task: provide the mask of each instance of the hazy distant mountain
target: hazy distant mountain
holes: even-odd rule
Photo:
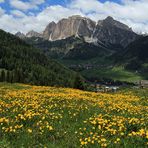
[[[22,32],[18,32],[14,35],[16,36],[20,38],[20,39],[24,39],[26,37],[25,34],[21,33]]]
[[[39,33],[33,30],[29,31],[26,35],[26,37],[30,38],[31,37],[42,37],[42,34]]]
[[[20,32],[18,32],[14,35],[22,39],[34,37],[38,37],[42,38],[42,34],[39,33],[33,30],[29,31],[28,33],[24,34]]]

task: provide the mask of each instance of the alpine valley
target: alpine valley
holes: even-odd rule
[[[148,26],[148,18],[146,14],[148,13],[148,0],[50,0],[0,0],[0,94],[0,148],[148,148],[148,33]],[[90,18],[105,18],[101,20],[94,21]],[[133,29],[126,25],[125,22],[131,25]],[[82,16],[78,15],[69,16],[73,14],[81,14]],[[83,16],[90,16],[89,18]],[[142,33],[135,32],[141,31]]]
[[[42,33],[39,33],[32,30],[26,34],[26,35],[20,32],[16,33],[16,37],[17,36],[24,40],[28,43],[38,48],[42,49],[45,54],[49,57],[57,60],[63,64],[74,70],[79,72],[86,78],[90,80],[98,80],[107,79],[125,81],[131,82],[136,81],[142,79],[148,79],[148,44],[148,37],[136,34],[133,30],[126,25],[116,20],[109,16],[106,19],[96,22],[88,18],[76,15],[68,18],[65,18],[56,23],[54,22],[50,22]]]

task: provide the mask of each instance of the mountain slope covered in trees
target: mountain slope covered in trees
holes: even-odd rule
[[[0,77],[1,81],[15,82],[28,83],[39,85],[63,86],[68,87],[75,87],[75,85],[78,78],[79,82],[82,79],[81,76],[72,71],[60,64],[53,60],[51,60],[47,57],[45,56],[43,52],[38,49],[35,48],[30,45],[26,44],[25,42],[20,39],[9,33],[7,33],[2,30],[0,30]]]
[[[148,36],[144,36],[146,37],[142,37],[136,40],[127,46],[127,47],[124,52],[123,55],[124,58],[129,61],[131,59],[136,59],[142,62],[143,63],[148,62]]]
[[[81,38],[80,38],[72,36],[73,37],[71,37],[64,39],[55,41],[51,41],[45,40],[41,38],[31,37],[33,38],[25,38],[25,41],[30,44],[34,46],[43,50],[46,55],[52,58],[61,59],[81,60],[88,60],[95,57],[103,57],[111,54],[114,53],[114,50],[118,50],[118,47],[114,47],[111,45],[106,46],[105,44],[101,43],[95,43],[98,45],[96,45],[92,43],[86,43],[82,36]]]
[[[86,42],[81,38],[71,37],[66,39],[55,41],[48,41],[41,38],[31,37],[33,38],[26,38],[25,41],[34,46],[43,50],[45,54],[49,57],[55,58],[56,59],[60,62],[72,69],[76,71],[78,71],[87,79],[92,80],[109,79],[123,81],[137,81],[141,79],[147,79],[147,67],[144,63],[147,58],[147,49],[145,45],[138,45],[141,44],[142,37],[129,45],[125,48],[119,45],[115,45],[111,44],[106,45],[102,43],[97,43],[97,47],[95,44]],[[143,68],[138,67],[139,62],[141,66],[141,62],[143,63],[142,66]],[[137,68],[133,70],[133,66]],[[135,57],[139,57],[140,58],[135,58]],[[141,49],[146,48],[143,50]],[[144,56],[141,55],[143,54]]]
[[[146,79],[148,79],[148,36],[144,37],[142,37],[139,39],[135,41],[130,44],[129,45],[125,50],[119,57],[121,56],[122,57],[122,61],[125,65],[125,68],[129,70],[132,70],[140,72],[141,74],[145,76]]]

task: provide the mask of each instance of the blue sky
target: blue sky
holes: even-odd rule
[[[64,6],[65,5],[65,1],[61,0],[46,0],[45,2],[38,6],[41,8],[41,9],[46,6],[55,5],[63,5]],[[14,9],[13,6],[10,5],[9,0],[5,0],[5,2],[4,3],[0,3],[0,6],[8,12],[13,9]],[[21,0],[21,1],[27,3],[25,2],[29,2],[29,0]]]
[[[30,30],[35,30],[39,32],[42,32],[46,26],[50,21],[54,21],[56,22],[63,18],[63,17],[66,18],[72,15],[80,15],[91,18],[92,19],[97,22],[98,20],[103,19],[108,16],[111,16],[120,21],[128,25],[133,28],[134,31],[139,32],[148,32],[148,0],[0,0],[0,28],[12,33],[19,31],[26,33]]]
[[[37,13],[44,9],[45,7],[54,5],[58,5],[65,6],[73,0],[45,0],[45,2],[39,5],[39,9],[36,10],[32,9],[29,10],[25,12],[27,15],[28,11],[30,12]],[[11,10],[15,8],[11,5],[10,5],[9,1],[11,0],[5,0],[5,2],[1,3],[0,4],[1,8],[2,8],[7,12],[5,13],[10,13]],[[97,0],[103,3],[108,1],[118,3],[120,4],[121,2],[121,0]],[[29,0],[21,0],[22,2],[26,2],[24,3],[31,1]]]

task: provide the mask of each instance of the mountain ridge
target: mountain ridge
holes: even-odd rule
[[[120,44],[125,47],[126,46],[140,36],[134,32],[133,31],[131,28],[124,24],[114,19],[110,16],[109,16],[103,20],[100,20],[97,22],[94,21],[89,18],[80,16],[79,15],[75,15],[67,18],[64,18],[60,20],[56,23],[52,21],[46,26],[42,33],[38,33],[34,31],[30,31],[30,32],[26,34],[26,38],[29,33],[29,37],[40,37],[46,40],[53,41],[64,39],[71,37],[71,36],[82,37],[84,38],[86,42],[94,43],[99,42],[103,42],[107,44],[109,43],[114,44]]]

